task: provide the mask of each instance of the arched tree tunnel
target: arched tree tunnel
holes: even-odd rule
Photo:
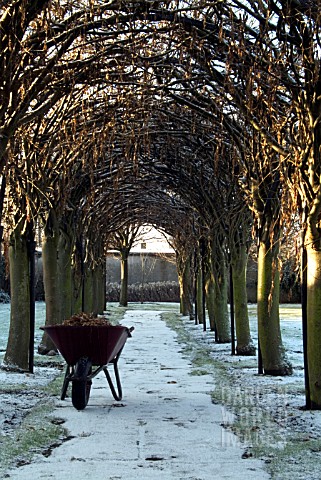
[[[43,230],[43,257],[47,323],[55,324],[81,308],[99,313],[105,307],[102,282],[106,249],[115,234],[131,225],[152,224],[168,233],[175,244],[181,291],[181,313],[193,315],[190,293],[192,278],[191,268],[203,263],[203,276],[196,277],[205,292],[208,315],[219,342],[230,341],[227,307],[227,273],[230,268],[233,276],[238,354],[253,354],[254,350],[248,325],[246,298],[246,268],[249,244],[255,238],[258,245],[258,313],[259,341],[264,374],[286,375],[292,372],[282,344],[279,319],[279,250],[282,234],[287,236],[287,228],[297,221],[302,233],[301,248],[307,258],[307,317],[306,370],[311,378],[306,384],[313,408],[321,408],[321,394],[318,388],[321,369],[320,326],[320,194],[320,103],[319,38],[317,34],[321,19],[312,2],[249,2],[245,5],[233,0],[227,2],[179,1],[156,2],[88,1],[79,2],[14,0],[0,5],[1,69],[0,150],[2,182],[6,184],[2,220],[10,236],[11,320],[5,363],[26,370],[28,361],[30,293],[28,287],[28,252],[35,225],[40,224]],[[50,347],[49,339],[44,336],[42,344],[45,353]]]

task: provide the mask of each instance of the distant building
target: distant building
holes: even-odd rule
[[[164,234],[161,233],[152,227],[147,226],[142,228],[137,241],[131,250],[128,261],[128,268],[129,284],[140,284],[171,281],[178,281],[176,265],[176,257],[175,252],[168,242]],[[115,250],[110,250],[107,255],[107,283],[120,283],[120,254]]]
[[[141,253],[142,251],[156,254],[156,253],[175,254],[174,250],[170,244],[170,237],[160,232],[153,227],[149,226],[145,226],[141,228],[141,229],[137,237],[137,241],[131,250],[131,253]]]

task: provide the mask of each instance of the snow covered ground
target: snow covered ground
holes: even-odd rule
[[[120,361],[120,368],[124,390],[124,400],[119,403],[113,401],[103,376],[95,378],[88,407],[80,413],[71,406],[70,398],[61,403],[57,389],[52,397],[43,389],[57,374],[57,366],[62,366],[59,357],[44,366],[36,356],[37,366],[33,375],[13,374],[0,369],[0,423],[2,431],[0,438],[0,478],[25,479],[61,479],[61,471],[70,478],[79,480],[93,474],[97,480],[135,479],[141,476],[145,479],[192,479],[197,480],[233,478],[237,474],[238,478],[261,479],[265,478],[286,479],[321,479],[319,469],[321,450],[321,412],[309,412],[301,408],[304,404],[303,360],[301,332],[301,316],[299,306],[281,306],[281,321],[284,343],[294,367],[294,374],[290,377],[265,377],[257,374],[257,358],[231,356],[229,345],[214,344],[213,334],[178,314],[178,306],[174,304],[131,304],[122,323],[128,326],[135,325],[134,337],[128,340]],[[25,423],[40,439],[37,446],[32,448],[33,458],[22,449],[12,463],[20,468],[5,468],[9,463],[7,444],[21,438],[21,420],[30,407],[37,408],[47,400],[52,402],[45,412],[40,411],[37,418],[42,418],[40,426],[32,415],[33,422]],[[65,430],[57,430],[57,440],[48,440],[44,433],[48,428],[43,418],[56,425],[62,424]],[[3,319],[0,328],[0,356],[4,351],[5,329]],[[255,306],[250,306],[253,337],[256,342]],[[37,325],[42,324],[43,305],[38,304]],[[114,305],[108,309],[117,314],[122,310]]]

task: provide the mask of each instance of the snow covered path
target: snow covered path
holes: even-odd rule
[[[176,340],[176,334],[160,319],[160,311],[127,311],[121,324],[135,327],[132,338],[128,339],[119,362],[119,367],[123,389],[123,402],[114,402],[103,373],[94,379],[89,403],[85,410],[79,412],[73,408],[69,397],[64,401],[58,400],[52,416],[64,419],[67,430],[73,438],[54,450],[50,456],[37,455],[31,464],[10,470],[8,478],[12,480],[60,480],[64,478],[71,480],[135,480],[141,478],[145,480],[211,480],[215,479],[262,480],[270,478],[263,468],[263,462],[250,458],[241,458],[246,446],[240,445],[235,437],[220,426],[224,418],[224,408],[212,403],[209,393],[213,388],[213,378],[207,375],[197,376],[191,374],[192,368],[188,358],[184,357],[180,351],[180,345]]]

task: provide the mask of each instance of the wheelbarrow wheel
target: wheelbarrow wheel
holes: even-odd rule
[[[72,382],[72,403],[74,407],[78,410],[83,410],[87,406],[90,395],[92,381],[87,378],[91,371],[92,363],[86,358],[81,358],[77,363],[75,367],[75,371],[74,378]]]

